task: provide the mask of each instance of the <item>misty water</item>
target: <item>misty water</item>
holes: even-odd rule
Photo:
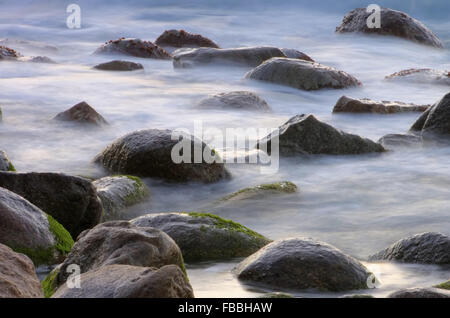
[[[387,115],[332,114],[332,108],[340,96],[432,104],[450,90],[448,86],[431,84],[387,82],[385,76],[406,68],[421,67],[450,70],[450,3],[446,1],[378,1],[383,5],[404,11],[421,20],[434,31],[447,48],[441,50],[415,44],[398,38],[353,35],[335,35],[334,30],[349,9],[370,4],[363,1],[339,3],[324,0],[312,5],[307,1],[289,1],[282,4],[272,1],[131,1],[126,3],[106,1],[77,1],[82,9],[82,29],[70,30],[65,26],[66,6],[59,1],[0,1],[0,38],[9,38],[10,46],[25,55],[46,55],[59,64],[0,62],[0,103],[4,119],[0,126],[0,149],[5,150],[18,171],[51,171],[86,176],[101,176],[103,172],[91,164],[93,157],[115,138],[139,129],[155,128],[168,129],[186,128],[194,131],[194,121],[202,120],[204,128],[275,128],[296,114],[311,113],[321,120],[343,130],[376,140],[389,133],[405,133],[420,114],[414,113]],[[435,147],[399,149],[379,155],[344,156],[322,156],[284,160],[276,174],[262,174],[258,166],[229,164],[232,180],[211,184],[169,184],[153,179],[144,179],[152,191],[150,200],[131,209],[133,214],[141,214],[172,211],[207,211],[238,222],[272,239],[306,236],[327,242],[361,260],[381,281],[379,288],[362,292],[383,296],[398,288],[428,286],[445,281],[450,277],[450,269],[440,266],[365,262],[367,256],[406,236],[427,231],[437,231],[450,235],[450,172],[449,165],[450,147]],[[248,69],[236,67],[211,67],[179,70],[173,68],[171,61],[125,57],[117,57],[143,64],[145,71],[118,73],[95,71],[91,67],[114,58],[91,54],[105,41],[122,37],[134,37],[154,41],[165,29],[184,29],[207,36],[223,47],[266,45],[298,49],[319,62],[345,71],[357,77],[364,85],[357,88],[308,92],[277,85],[242,80]],[[197,297],[244,297],[255,296],[267,290],[242,284],[230,273],[239,260],[188,265],[189,278]],[[273,109],[273,113],[256,113],[233,111],[198,110],[194,107],[196,102],[207,95],[235,90],[250,90],[265,99]],[[301,189],[297,195],[246,201],[230,206],[215,207],[212,202],[229,193],[245,187],[283,180],[293,181]],[[101,130],[50,121],[51,117],[85,100],[107,119],[111,125]],[[306,291],[295,295],[309,297],[342,295]],[[225,150],[219,145],[212,145],[220,154]]]

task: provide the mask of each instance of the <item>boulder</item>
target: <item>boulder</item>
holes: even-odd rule
[[[170,265],[164,266],[158,269],[154,268],[124,265],[108,265],[93,270],[83,274],[80,276],[81,288],[69,288],[65,285],[60,287],[51,298],[193,298],[194,296],[192,288],[183,272],[176,265]]]
[[[412,131],[419,131],[423,137],[438,135],[436,136],[444,136],[448,137],[450,134],[450,93],[448,93],[438,101],[429,109],[420,116],[410,129]]]
[[[422,146],[423,142],[422,138],[419,136],[408,134],[388,134],[379,139],[378,142],[380,144],[384,147],[390,149],[388,148],[406,147],[410,148],[411,147],[418,147]]]
[[[56,115],[53,119],[60,121],[71,121],[86,124],[97,125],[95,126],[107,125],[108,123],[99,113],[88,104],[84,101],[79,103],[67,110]]]
[[[3,60],[18,60],[16,59],[22,56],[22,55],[16,51],[8,47],[4,46],[0,46],[0,61]]]
[[[156,45],[149,41],[142,41],[141,39],[131,38],[120,38],[116,40],[111,40],[100,47],[96,50],[94,54],[121,54],[131,56],[144,58],[167,59],[171,59],[171,55],[166,51],[162,48]]]
[[[191,136],[183,135],[178,139],[178,133],[174,134],[177,138],[172,139],[172,131],[168,130],[149,129],[132,132],[116,140],[104,149],[102,153],[98,155],[94,158],[94,162],[101,165],[109,171],[113,173],[119,173],[139,176],[142,177],[152,177],[161,178],[170,181],[186,182],[189,181],[214,182],[228,177],[229,175],[223,164],[219,162],[218,158],[212,150],[210,152],[216,160],[211,163],[207,163],[204,158],[196,163],[194,156],[194,149],[202,149],[203,153],[208,152],[210,148],[206,144]],[[190,153],[184,154],[185,162],[175,163],[172,157],[172,151],[176,152],[175,147],[181,145],[190,145]],[[188,152],[188,148],[183,150]]]
[[[105,177],[92,182],[97,191],[97,193],[102,202],[103,208],[104,209],[103,220],[105,221],[121,219],[125,218],[124,211],[126,208],[142,201],[149,196],[149,188],[144,184],[140,178],[132,176],[121,175],[117,176]]]
[[[7,246],[0,244],[0,298],[42,298],[44,295],[42,287],[38,278],[35,272],[35,268],[31,260],[27,256],[15,252]]]
[[[370,140],[356,135],[346,133],[318,120],[312,115],[298,115],[293,117],[279,128],[277,131],[258,141],[257,147],[266,151],[270,154],[272,140],[278,136],[279,150],[279,154],[283,156],[290,156],[300,154],[306,155],[309,154],[329,154],[334,155],[355,154],[359,154],[375,152],[382,152],[386,150],[381,145]]]
[[[246,74],[244,78],[269,82],[305,90],[317,90],[325,88],[332,88],[337,89],[361,85],[361,83],[354,77],[342,71],[337,70],[331,67],[325,66],[318,63],[296,59],[286,58],[273,58],[266,61]]]
[[[56,263],[70,251],[73,244],[73,241],[69,233],[56,221],[37,207],[22,197],[4,188],[0,188],[0,243],[8,246],[17,252],[25,254],[32,259],[36,265],[45,264],[52,264]]]
[[[91,182],[83,178],[56,173],[22,173],[0,172],[0,186],[18,194],[26,199],[53,217],[67,229],[75,239],[83,230],[92,228],[100,222],[103,208],[94,187]]]
[[[358,8],[351,11],[346,14],[341,25],[336,28],[336,33],[342,33],[357,32],[393,36],[400,37],[414,42],[439,48],[444,48],[441,42],[432,31],[419,21],[402,12],[386,8],[381,9],[381,28],[368,28],[367,23],[368,19],[372,12],[367,12],[365,8]]]
[[[341,291],[367,288],[367,281],[372,275],[361,263],[332,246],[328,244],[307,238],[293,238],[276,241],[266,246],[237,265],[235,272],[241,281],[273,287],[296,290],[311,289],[316,289],[330,291]]]
[[[259,199],[266,198],[270,196],[289,194],[297,193],[298,189],[294,183],[287,181],[280,182],[268,184],[263,184],[252,187],[245,188],[238,191],[230,194],[221,199],[220,201],[236,201],[250,199]]]
[[[173,30],[166,30],[159,36],[155,42],[155,44],[162,47],[166,47],[179,48],[186,47],[190,48],[203,47],[219,48],[219,46],[211,40],[199,34],[195,34],[188,32],[184,30]]]
[[[142,64],[138,63],[131,62],[129,61],[116,60],[108,62],[99,64],[95,66],[94,67],[94,68],[99,70],[114,71],[131,71],[143,69],[143,68]]]
[[[5,151],[1,150],[0,151],[0,171],[6,171],[15,172],[16,170],[15,168],[9,159]]]
[[[229,220],[223,219],[213,214],[192,212],[193,213],[172,213],[150,214],[142,216],[130,221],[134,225],[142,227],[152,227],[157,228],[165,232],[177,243],[180,248],[184,258],[188,262],[193,262],[226,259],[241,257],[245,257],[252,254],[271,241],[259,234],[238,223]]]
[[[450,71],[443,70],[427,69],[406,69],[408,70],[403,70],[392,74],[385,77],[386,80],[394,81],[398,81],[418,83],[432,84],[445,85],[450,85]]]
[[[425,233],[417,234],[400,240],[383,250],[369,257],[369,260],[373,261],[382,260],[388,260],[409,263],[441,264],[450,264],[450,237],[439,233],[431,232],[427,232]]]
[[[347,112],[348,113],[373,113],[386,114],[406,112],[423,112],[427,110],[431,105],[418,105],[410,103],[397,102],[385,101],[377,101],[365,98],[359,99],[350,98],[346,96],[342,96],[337,102],[333,109],[333,113]]]
[[[281,50],[285,55],[288,58],[299,59],[307,61],[314,62],[314,60],[306,54],[295,49],[283,48],[281,48]]]
[[[211,64],[218,65],[224,64],[229,65],[251,67],[255,67],[259,65],[263,62],[273,57],[286,57],[284,53],[279,48],[273,47],[242,47],[240,48],[217,49],[215,48],[201,48],[177,51],[173,53],[173,64],[175,68],[188,68],[198,66]]]
[[[232,91],[234,92],[221,93],[209,96],[203,99],[198,103],[197,107],[207,109],[211,108],[220,109],[233,109],[253,111],[270,112],[271,110],[269,106],[266,101],[255,94],[251,92],[247,91]]]
[[[433,288],[410,288],[408,289],[403,289],[395,292],[388,295],[387,298],[450,298],[450,292],[441,289]]]

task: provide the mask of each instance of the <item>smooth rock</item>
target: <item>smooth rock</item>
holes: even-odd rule
[[[383,147],[387,148],[408,147],[408,148],[421,146],[423,145],[423,141],[421,137],[419,136],[408,134],[388,134],[379,139],[378,141]]]
[[[306,54],[302,52],[295,49],[283,48],[281,48],[281,51],[285,54],[287,58],[299,59],[307,61],[314,62],[314,60]]]
[[[71,121],[80,123],[96,125],[96,126],[107,125],[108,123],[98,112],[84,101],[79,103],[67,110],[58,114],[54,118],[54,120],[63,121]]]
[[[405,112],[423,112],[427,110],[431,105],[418,105],[410,103],[397,102],[385,101],[377,101],[365,98],[359,99],[350,98],[346,96],[342,96],[337,102],[333,109],[333,113],[347,112],[350,113],[372,113],[387,114]]]
[[[408,289],[404,289],[394,292],[387,296],[387,298],[450,298],[450,292],[441,289],[433,288],[410,288]]]
[[[173,30],[166,30],[159,36],[155,42],[156,45],[163,47],[169,47],[178,48],[187,47],[191,48],[202,47],[206,47],[219,48],[219,46],[211,40],[201,35],[188,32],[184,30]]]
[[[156,45],[149,41],[142,41],[141,39],[131,38],[120,38],[116,40],[111,40],[100,47],[96,50],[94,54],[120,54],[132,56],[145,58],[166,59],[171,59],[171,55],[166,51],[162,48]]]
[[[294,183],[287,181],[280,182],[268,184],[263,184],[252,187],[245,188],[230,194],[219,200],[224,202],[237,201],[251,199],[256,200],[279,195],[292,194],[298,192],[298,188]]]
[[[94,67],[94,68],[99,70],[114,71],[132,71],[136,70],[143,69],[143,68],[142,64],[138,63],[131,62],[129,61],[115,60],[108,62],[99,64],[95,66]]]
[[[15,172],[16,170],[15,168],[9,159],[5,151],[1,150],[0,151],[0,171],[6,171]]]
[[[438,101],[428,110],[422,114],[412,126],[410,129],[412,132],[416,131],[420,132],[423,137],[444,136],[449,138],[450,132],[450,93],[448,93]]]
[[[221,93],[209,96],[203,99],[198,103],[197,107],[207,109],[211,108],[220,109],[233,109],[253,111],[270,112],[271,110],[269,106],[265,100],[261,98],[257,95],[251,92],[247,91],[232,91],[234,92]]]
[[[450,85],[450,71],[445,70],[425,69],[407,69],[392,74],[385,77],[386,80],[404,82],[420,83],[431,84],[446,85]]]

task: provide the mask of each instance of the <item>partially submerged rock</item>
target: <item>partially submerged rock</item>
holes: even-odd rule
[[[398,241],[387,248],[369,257],[369,260],[373,261],[380,260],[388,260],[409,263],[441,264],[450,264],[450,237],[447,236],[440,233],[431,232],[427,232],[408,237]]]
[[[102,206],[95,189],[90,181],[82,178],[56,173],[22,173],[0,172],[0,187],[3,187],[20,195],[53,217],[67,229],[75,239],[82,231],[93,227],[100,222],[102,214]]]
[[[102,153],[95,158],[94,162],[100,164],[112,173],[119,173],[139,176],[144,177],[152,177],[161,178],[170,181],[186,182],[189,181],[214,182],[228,177],[229,175],[223,164],[216,160],[212,163],[208,163],[202,158],[199,163],[195,163],[194,153],[194,149],[202,149],[203,153],[210,151],[213,158],[218,159],[215,153],[204,143],[190,136],[180,136],[180,141],[176,138],[172,139],[172,131],[168,130],[149,129],[132,132],[116,140],[104,149]],[[190,145],[191,151],[184,149],[189,152],[182,157],[187,160],[176,164],[172,158],[172,150],[178,155],[176,148],[180,145],[179,142],[185,145]]]
[[[141,39],[131,38],[120,38],[116,40],[111,40],[103,45],[95,51],[95,54],[120,54],[144,58],[166,59],[170,59],[171,55],[166,51],[162,48],[156,45],[149,41],[142,41]]]
[[[387,296],[387,298],[450,298],[450,292],[441,289],[433,288],[410,288],[408,289],[404,289],[394,292]]]
[[[20,57],[18,60],[22,62],[40,63],[49,64],[55,64],[57,63],[50,58],[45,56],[31,56],[29,57]]]
[[[286,123],[279,127],[279,130],[258,141],[257,147],[271,153],[271,146],[273,138],[278,138],[279,146],[279,154],[283,156],[290,156],[300,154],[304,155],[311,154],[329,154],[334,155],[355,154],[359,154],[375,152],[382,152],[386,150],[381,145],[370,140],[359,136],[346,133],[318,120],[312,115],[298,115],[293,117]]]
[[[114,71],[131,71],[143,69],[143,68],[142,64],[128,61],[116,60],[115,60],[108,62],[99,64],[95,66],[94,67],[94,68],[99,70]]]
[[[79,103],[67,110],[58,114],[54,118],[54,120],[63,121],[71,121],[80,123],[96,125],[99,126],[108,124],[108,122],[93,108],[84,101]]]
[[[9,159],[5,151],[1,150],[0,151],[0,171],[4,171],[15,172],[16,170],[14,166]]]
[[[31,260],[27,256],[15,252],[7,246],[0,244],[0,298],[41,298],[44,296],[41,284],[35,272],[35,268]]]
[[[396,102],[386,101],[377,101],[365,98],[359,99],[350,98],[346,96],[342,96],[337,102],[333,109],[333,113],[347,112],[350,113],[372,113],[387,114],[405,112],[423,112],[427,110],[431,105],[418,105],[410,103],[406,103],[395,101]]]
[[[356,78],[342,71],[316,63],[297,59],[285,58],[273,58],[266,61],[246,74],[244,78],[269,82],[305,90],[317,90],[325,88],[330,88],[337,89],[355,86],[360,86],[361,84]]]
[[[421,135],[425,137],[431,136],[437,136],[446,137],[450,136],[450,93],[448,93],[438,101],[430,108],[420,116],[410,129],[411,131],[415,131],[420,132]]]
[[[247,91],[232,91],[234,92],[221,93],[209,96],[203,99],[198,103],[197,107],[207,109],[211,108],[220,109],[237,109],[242,110],[255,111],[270,112],[271,110],[269,106],[265,100],[261,98],[257,95],[251,92]]]
[[[367,22],[372,12],[367,12],[366,8],[358,8],[351,11],[346,14],[341,25],[336,28],[337,33],[359,32],[372,34],[387,35],[399,37],[419,43],[439,48],[443,48],[443,45],[433,32],[422,23],[403,12],[394,10],[387,8],[382,8],[380,13],[381,15],[381,27],[369,28]]]
[[[16,59],[22,56],[22,55],[13,49],[10,48],[5,46],[0,46],[0,61],[3,60],[18,60]]]
[[[436,70],[426,68],[428,69],[409,69],[400,71],[384,77],[388,80],[394,81],[403,81],[417,83],[435,84],[446,85],[450,85],[450,71],[444,70]]]
[[[307,238],[293,238],[273,242],[247,258],[236,267],[235,272],[239,280],[250,283],[295,290],[310,289],[315,289],[331,291],[341,291],[367,288],[367,282],[371,274],[361,263],[332,246],[328,244]]]
[[[379,139],[378,141],[383,147],[387,148],[408,147],[408,148],[413,147],[421,146],[423,145],[423,141],[421,137],[419,136],[414,135],[410,134],[388,134]]]
[[[164,266],[158,269],[154,268],[124,265],[107,265],[85,273],[80,276],[81,288],[68,288],[67,285],[61,286],[51,298],[193,298],[194,296],[192,288],[184,274],[178,266],[172,265]]]
[[[154,227],[163,231],[173,238],[180,248],[184,258],[188,262],[192,262],[234,258],[247,256],[255,252],[271,241],[266,238],[242,225],[229,220],[223,219],[215,215],[207,213],[194,213],[172,213],[148,214],[130,221],[135,225],[146,227]]]
[[[55,264],[72,249],[73,241],[69,233],[65,230],[63,226],[56,221],[37,207],[22,197],[4,188],[0,188],[0,243],[8,246],[17,252],[25,254],[32,259],[36,265],[45,264]]]
[[[251,199],[257,199],[275,195],[280,195],[296,193],[298,190],[297,186],[293,183],[288,181],[276,182],[278,183],[264,184],[258,185],[254,187],[245,188],[238,191],[230,194],[221,199],[221,201],[233,201]]]
[[[283,48],[281,48],[281,51],[285,54],[287,58],[291,58],[304,60],[307,61],[314,62],[314,60],[306,54],[302,52],[295,49]]]
[[[94,181],[93,184],[97,191],[98,195],[101,199],[104,211],[103,220],[106,221],[124,218],[124,209],[142,201],[149,195],[149,188],[144,184],[140,178],[132,176],[122,175],[106,177]]]
[[[155,42],[156,45],[163,47],[169,47],[178,48],[187,47],[191,48],[202,47],[206,47],[219,48],[219,46],[211,40],[199,34],[195,34],[188,32],[184,30],[166,30],[159,36]]]

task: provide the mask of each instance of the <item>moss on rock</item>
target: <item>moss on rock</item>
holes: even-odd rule
[[[47,214],[49,224],[49,228],[52,233],[55,237],[56,243],[55,247],[58,252],[65,256],[66,255],[70,252],[74,244],[74,241],[69,232],[59,223],[51,216]]]
[[[133,181],[134,185],[135,191],[127,196],[125,199],[127,205],[132,205],[143,200],[144,199],[149,195],[149,190],[147,186],[145,184],[139,177],[128,175],[118,175],[121,177],[125,177]]]
[[[55,292],[56,291],[58,286],[57,285],[56,279],[59,272],[59,267],[57,267],[51,271],[42,282],[42,286],[44,291],[44,294],[46,298],[50,298]]]
[[[10,162],[9,164],[8,171],[12,172],[16,172],[16,169],[12,163]]]
[[[252,187],[245,188],[230,194],[221,199],[221,201],[225,201],[236,198],[242,195],[250,194],[257,194],[261,193],[262,194],[268,192],[273,192],[279,194],[289,194],[294,193],[298,191],[298,187],[293,183],[289,181],[283,181],[275,183],[267,184],[263,184]]]
[[[441,289],[450,290],[450,279],[449,281],[439,284],[433,287],[435,287]]]

